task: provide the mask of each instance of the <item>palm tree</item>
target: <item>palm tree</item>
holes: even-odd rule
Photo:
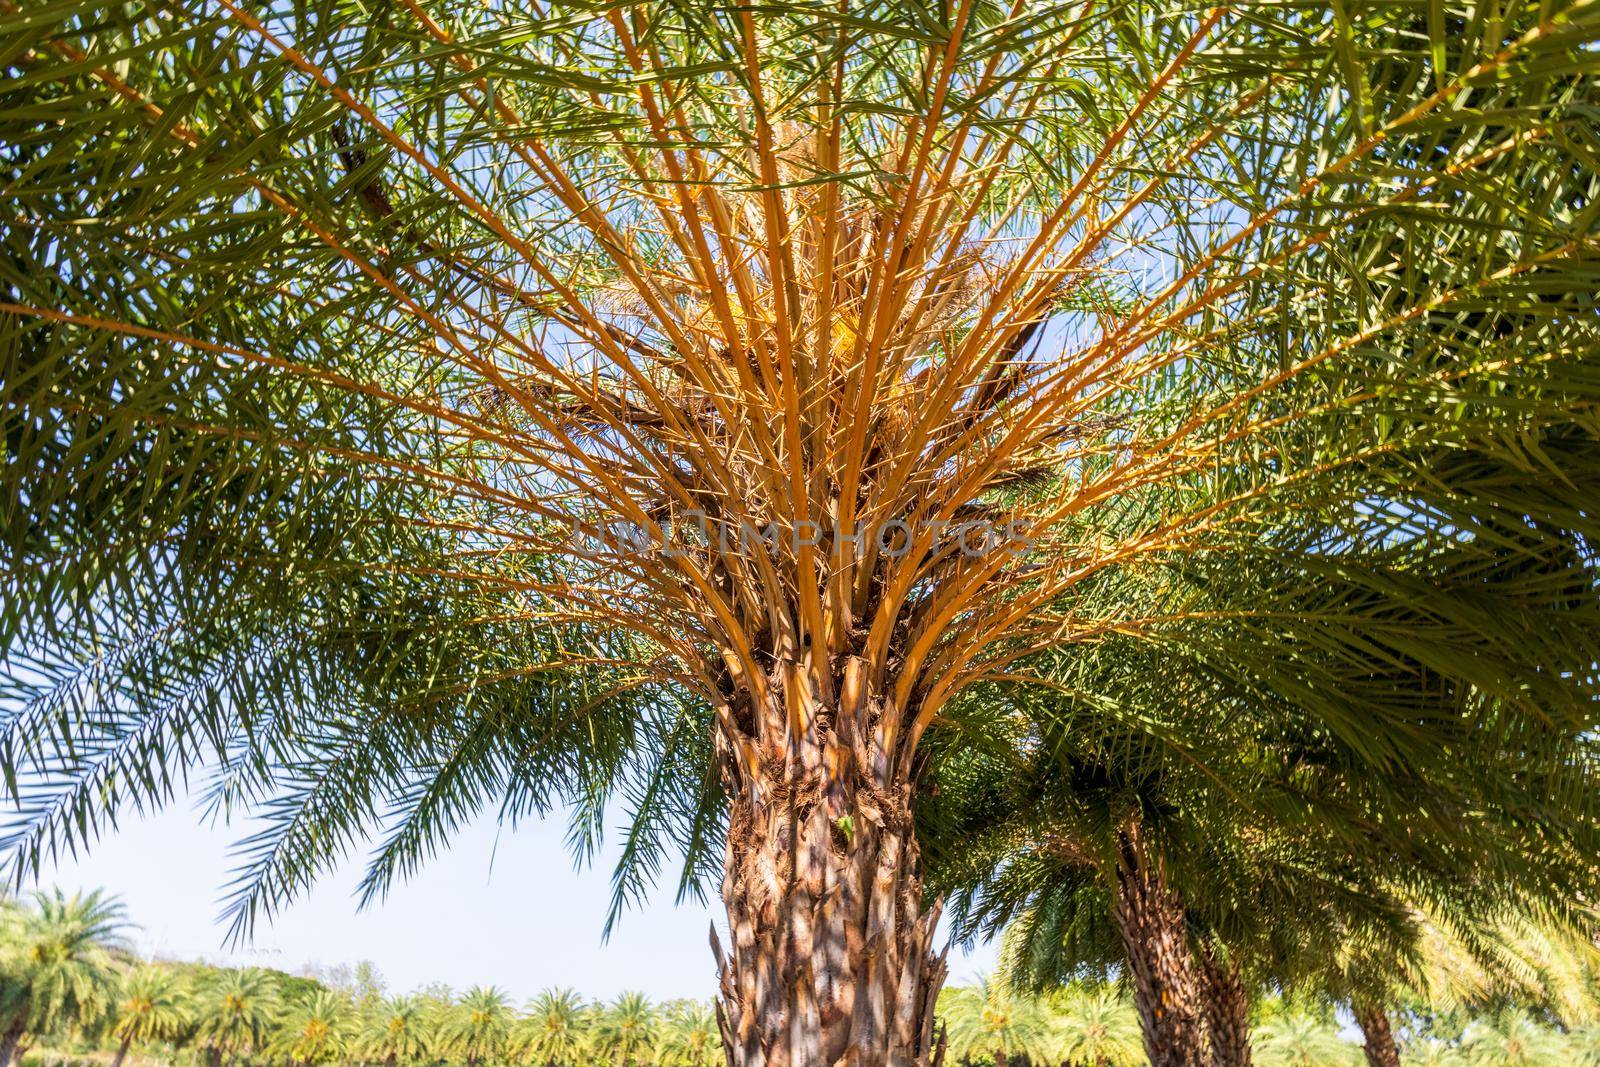
[[[1542,1025],[1524,1010],[1515,1009],[1499,1012],[1492,1018],[1475,1020],[1467,1029],[1462,1045],[1463,1059],[1473,1067],[1562,1067],[1574,1061],[1573,1049],[1568,1048],[1561,1034]]]
[[[282,1014],[281,997],[272,976],[263,969],[245,968],[211,971],[203,976],[193,994],[196,1041],[205,1048],[210,1067],[221,1067],[225,1059],[232,1063],[266,1046]]]
[[[1467,1062],[1463,1052],[1452,1044],[1434,1039],[1428,1039],[1407,1047],[1407,1067],[1467,1067]]]
[[[1063,1060],[1071,1067],[1140,1067],[1145,1062],[1139,1017],[1131,1002],[1111,987],[1078,984],[1067,988],[1054,995],[1051,1002],[1053,1010],[1050,1022],[1055,1046]]]
[[[641,1067],[651,1060],[660,1037],[660,1018],[648,999],[640,992],[624,992],[598,1014],[593,1025],[592,1050],[596,1058],[608,1061],[615,1067]]]
[[[665,1014],[653,1061],[659,1067],[719,1067],[726,1062],[723,1042],[713,1006],[697,1001],[686,1001],[669,1006]]]
[[[503,1058],[512,1035],[515,1013],[505,994],[497,987],[474,986],[448,1009],[439,1028],[440,1045],[452,1055],[458,1057],[470,1067],[499,1061]]]
[[[944,1022],[949,1055],[975,1063],[992,1060],[996,1067],[1006,1067],[1013,1059],[1042,1063],[1054,1058],[1049,1054],[1053,1038],[1050,1013],[1045,1005],[1035,998],[1010,992],[1003,982],[990,975],[982,977],[975,986],[950,988],[941,994],[939,1011]]]
[[[1323,967],[1339,973],[1324,989],[1349,1001],[1372,1067],[1395,1067],[1401,1060],[1390,1017],[1392,1005],[1407,997],[1440,1013],[1493,1008],[1509,1003],[1540,1008],[1570,1027],[1579,1027],[1595,1017],[1596,1007],[1590,977],[1596,957],[1592,916],[1583,908],[1550,909],[1531,892],[1517,901],[1482,896],[1462,900],[1443,895],[1423,904],[1400,900],[1410,930],[1406,936],[1368,936],[1333,946],[1334,964]],[[1539,860],[1529,859],[1519,865],[1538,868]]]
[[[930,822],[971,826],[937,857],[965,927],[1014,925],[1013,963],[1041,986],[1111,966],[1126,966],[1154,1062],[1193,1063],[1208,1053],[1217,1065],[1248,1065],[1249,965],[1288,987],[1324,981],[1361,938],[1379,945],[1383,985],[1399,974],[1416,937],[1409,899],[1430,899],[1459,917],[1531,904],[1567,909],[1566,878],[1587,879],[1581,848],[1539,850],[1513,811],[1526,800],[1512,773],[1473,774],[1490,763],[1508,771],[1527,754],[1520,741],[1502,745],[1491,726],[1481,737],[1456,736],[1457,750],[1431,775],[1391,774],[1366,746],[1318,732],[1311,724],[1360,717],[1396,724],[1482,702],[1488,727],[1494,708],[1466,674],[1433,659],[1408,665],[1409,650],[1396,648],[1375,659],[1325,633],[1321,615],[1332,602],[1383,612],[1411,610],[1365,576],[1325,573],[1313,583],[1284,582],[1280,564],[1273,568],[1175,569],[1152,588],[1115,578],[1106,594],[1127,602],[1149,599],[1152,617],[1174,609],[1204,618],[1211,639],[1152,652],[1145,640],[1110,636],[1085,649],[1053,650],[1044,659],[1056,682],[1052,695],[1015,685],[985,689],[971,699],[1014,718],[1016,757],[962,759],[938,779],[943,793]],[[1317,666],[1317,691],[1278,688],[1254,647],[1266,641],[1251,610],[1308,625],[1294,641]],[[1544,749],[1546,784],[1563,795],[1592,796],[1595,752],[1591,741],[1566,735]],[[1347,980],[1330,997],[1353,1000],[1378,1065],[1396,1062],[1387,1017]],[[1438,594],[1474,597],[1478,575],[1435,572],[1429,578]],[[1585,801],[1562,832],[1593,843],[1599,812]],[[1395,821],[1395,804],[1421,816]],[[1389,581],[1406,572],[1397,560]]]
[[[1253,1036],[1252,1043],[1258,1054],[1261,1067],[1356,1067],[1363,1058],[1359,1048],[1340,1037],[1338,1027],[1330,1021],[1308,1013],[1286,1012],[1277,1015],[1261,1026]]]
[[[1587,1027],[1569,1033],[1568,1044],[1573,1062],[1586,1067],[1597,1067],[1600,1063],[1600,1031],[1593,1027]]]
[[[543,991],[529,1004],[523,1017],[518,1023],[514,1041],[517,1048],[517,1058],[533,1067],[578,1067],[588,1046],[590,1017],[583,1000],[573,990],[561,988]]]
[[[430,1035],[421,998],[414,996],[380,998],[363,1013],[354,1046],[363,1059],[380,1063],[387,1067],[396,1067],[400,1064],[418,1064],[428,1060],[431,1047]]]
[[[1415,610],[1377,614],[1331,604],[1316,617],[1330,659],[1370,638],[1439,654],[1505,697],[1496,727],[1587,728],[1593,621],[1581,596],[1556,625],[1528,602],[1589,588],[1584,555],[1530,577],[1576,539],[1594,544],[1595,257],[1586,93],[1600,64],[1585,0],[1348,6],[1338,3],[1152,12],[1127,4],[726,2],[330,5],[92,14],[0,1],[0,30],[29,74],[0,90],[9,245],[0,265],[5,604],[0,631],[9,678],[0,760],[23,804],[14,843],[23,868],[167,793],[171,774],[220,759],[228,801],[263,801],[232,911],[242,929],[307,885],[361,834],[384,830],[365,885],[370,896],[411,871],[469,813],[491,805],[511,817],[573,799],[586,826],[618,791],[645,797],[616,886],[624,902],[682,844],[690,881],[718,864],[734,945],[716,949],[733,1063],[925,1062],[942,973],[916,821],[934,751],[987,745],[994,720],[959,697],[1044,646],[1121,634],[1165,651],[1193,637],[1181,604],[1153,618],[1103,580],[1164,564],[1273,559],[1293,581],[1410,555]],[[1373,763],[1424,767],[1451,751],[1436,735],[1305,709],[1309,734],[1386,750]],[[1176,946],[1163,861],[1128,843],[1126,926]],[[1241,649],[1287,690],[1312,688],[1266,609],[1245,608],[1271,640]],[[1483,576],[1474,597],[1430,597],[1428,564],[1448,558]]]
[[[97,1026],[113,1009],[123,963],[118,954],[126,952],[125,932],[129,925],[123,903],[97,890],[67,896],[58,889],[32,894],[31,909],[15,909],[6,917],[5,978],[0,1004],[4,1011],[5,1029],[0,1044],[0,1067],[12,1067],[37,1037],[87,1032]]]
[[[128,972],[123,979],[121,993],[114,1012],[112,1034],[118,1043],[111,1067],[120,1067],[131,1046],[175,1042],[189,1025],[188,1006],[175,975],[167,968],[148,965]]]
[[[291,1064],[309,1067],[341,1060],[350,1048],[352,1004],[345,995],[326,989],[318,989],[302,1003],[294,1006],[286,1013],[274,1037],[274,1043]]]

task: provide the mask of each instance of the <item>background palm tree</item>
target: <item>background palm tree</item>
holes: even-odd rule
[[[1256,684],[1271,671],[1238,668],[1268,636],[1256,632],[1251,612],[1271,603],[1287,619],[1315,620],[1329,601],[1385,612],[1409,612],[1411,602],[1383,586],[1402,581],[1411,564],[1401,557],[1362,577],[1329,573],[1314,585],[1282,584],[1282,568],[1170,571],[1155,588],[1110,578],[1105,593],[1123,602],[1172,599],[1209,620],[1210,640],[1155,653],[1147,640],[1110,637],[1081,648],[1051,651],[1035,670],[1054,673],[1054,692],[1001,684],[972,698],[1014,724],[1013,755],[965,757],[940,770],[940,800],[924,809],[932,842],[948,836],[935,858],[942,882],[955,890],[958,927],[1009,934],[1005,952],[1015,971],[1038,987],[1125,965],[1141,1012],[1152,1060],[1167,1048],[1179,1063],[1208,1053],[1220,1064],[1246,1064],[1251,983],[1297,988],[1317,985],[1333,999],[1386,1002],[1379,993],[1354,995],[1364,953],[1375,953],[1373,989],[1399,979],[1426,928],[1413,920],[1418,900],[1466,928],[1522,907],[1572,911],[1572,885],[1590,879],[1600,811],[1580,799],[1559,839],[1590,843],[1543,849],[1525,834],[1534,814],[1513,774],[1458,772],[1395,776],[1385,769],[1381,748],[1306,730],[1308,720],[1367,717],[1375,722],[1442,721],[1464,703],[1495,709],[1468,675],[1429,660],[1395,671],[1415,647],[1382,653],[1329,646],[1313,620],[1301,640],[1320,678],[1315,695]],[[1544,750],[1546,784],[1561,795],[1594,796],[1596,753],[1590,739],[1543,735],[1528,742]],[[1461,736],[1449,728],[1466,762],[1509,768],[1528,754],[1523,742]],[[1449,575],[1435,568],[1430,579],[1439,594],[1475,597],[1476,573]],[[1533,954],[1572,975],[1582,970],[1569,954],[1559,962],[1546,945]],[[1388,1024],[1381,1008],[1356,1013],[1373,1031]]]
[[[196,1039],[204,1048],[211,1067],[221,1067],[225,1060],[234,1063],[265,1046],[282,1016],[281,998],[271,975],[262,969],[245,968],[213,972],[202,979],[193,993]]]
[[[661,1019],[646,997],[638,992],[624,992],[599,1013],[593,1024],[592,1050],[595,1056],[617,1067],[637,1067],[648,1062],[655,1053],[660,1037]]]
[[[30,907],[14,910],[5,918],[4,987],[0,997],[6,1023],[0,1044],[0,1065],[10,1067],[39,1036],[81,1033],[99,1025],[114,1008],[128,926],[123,903],[97,890],[67,896],[58,889],[33,894]]]
[[[487,1063],[498,1063],[504,1058],[511,1037],[515,1013],[508,998],[499,988],[492,986],[474,986],[447,1010],[439,1027],[439,1036],[443,1047],[471,1067]]]
[[[307,1067],[343,1060],[350,1048],[354,1006],[345,994],[327,990],[318,990],[303,1002],[292,1007],[285,1014],[276,1034],[276,1048],[292,1063]]]
[[[422,1001],[417,996],[381,997],[360,1014],[358,1032],[353,1045],[363,1059],[393,1067],[402,1064],[419,1064],[428,1060],[432,1046],[432,1033]]]
[[[592,1017],[584,1002],[572,989],[559,988],[541,992],[528,1006],[524,1016],[518,1023],[514,1039],[518,1060],[534,1067],[576,1067],[589,1046]]]
[[[125,972],[112,1020],[112,1033],[118,1043],[111,1067],[120,1067],[131,1047],[175,1042],[190,1024],[189,1006],[175,975],[167,968],[148,965]]]
[[[713,1007],[701,1001],[680,1001],[666,1006],[660,1026],[660,1036],[657,1042],[653,1062],[659,1067],[718,1067],[726,1061],[720,1031]]]
[[[1330,1019],[1304,1012],[1288,1012],[1275,1015],[1260,1026],[1251,1037],[1260,1067],[1358,1067],[1364,1061],[1360,1048],[1342,1038],[1337,1025]]]
[[[1058,991],[1051,996],[1052,1017],[1050,1022],[1055,1050],[1061,1059],[1073,1067],[1140,1067],[1145,1062],[1139,1017],[1130,1000],[1111,986],[1077,984]]]
[[[1473,1067],[1554,1067],[1572,1063],[1576,1057],[1561,1034],[1539,1025],[1524,1009],[1509,1009],[1488,1018],[1475,1020],[1467,1029],[1462,1045],[1462,1059]]]
[[[1014,1060],[1041,1063],[1055,1060],[1051,1018],[1045,1005],[1034,997],[1014,992],[993,975],[986,975],[975,985],[949,989],[940,998],[940,1015],[944,1022],[949,1055],[975,1063],[992,1062],[997,1067],[1005,1067]]]

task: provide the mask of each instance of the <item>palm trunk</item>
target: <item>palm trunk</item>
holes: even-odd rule
[[[1400,1067],[1401,1062],[1399,1052],[1387,1013],[1381,1005],[1358,999],[1352,1005],[1353,1012],[1364,1037],[1363,1048],[1369,1067]]]
[[[808,701],[802,715],[791,718],[778,699],[759,713],[728,714],[717,737],[730,814],[722,889],[732,943],[726,955],[712,932],[721,985],[718,1011],[729,1067],[926,1067],[936,1059],[933,1006],[945,976],[944,961],[930,952],[940,906],[924,904],[919,851],[912,826],[910,770],[879,747],[873,724],[889,714],[865,696],[859,668],[852,665],[836,687],[839,703],[832,710]],[[797,693],[793,679],[774,678],[773,693]],[[797,738],[795,719],[805,724]]]
[[[1225,964],[1208,949],[1200,954],[1200,973],[1213,1067],[1250,1067],[1252,1060],[1250,1043],[1248,994],[1237,963]]]
[[[11,1067],[16,1062],[20,1061],[22,1053],[22,1042],[25,1026],[25,1019],[19,1017],[9,1025],[0,1037],[0,1067]]]
[[[1123,830],[1119,844],[1118,892],[1112,915],[1124,946],[1136,1004],[1141,1020],[1146,1053],[1152,1067],[1204,1067],[1206,1047],[1199,983],[1190,949],[1183,908],[1176,893],[1168,886],[1161,862],[1146,855],[1136,823]]]
[[[120,1042],[118,1047],[111,1062],[111,1067],[122,1067],[128,1051],[131,1045],[131,1037],[124,1037]]]

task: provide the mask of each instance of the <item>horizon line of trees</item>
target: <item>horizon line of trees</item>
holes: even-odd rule
[[[442,983],[391,996],[371,963],[297,975],[261,966],[225,967],[200,962],[141,958],[131,949],[126,906],[99,890],[67,896],[58,889],[0,901],[0,1067],[66,1067],[88,1063],[122,1067],[130,1056],[198,1067],[415,1067],[461,1063],[465,1067],[717,1067],[725,1057],[712,1001],[690,998],[655,1001],[636,991],[602,1002],[565,987],[543,990],[519,1010],[506,991],[482,984],[458,993]],[[946,1063],[998,1067],[1145,1067],[1139,1014],[1123,981],[1083,978],[1033,996],[992,974],[972,985],[946,987],[937,1003]],[[1418,997],[1400,1016],[1412,1061],[1430,1067],[1559,1067],[1600,1064],[1600,970],[1590,962],[1541,1005],[1511,1000],[1445,1007]],[[1251,1040],[1259,1067],[1360,1067],[1363,1049],[1345,1036],[1332,1000],[1270,994],[1252,1002]]]

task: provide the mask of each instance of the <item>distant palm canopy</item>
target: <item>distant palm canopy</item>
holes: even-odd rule
[[[1226,611],[1270,617],[1275,597],[1399,561],[1511,567],[1493,595],[1536,611],[1558,604],[1578,533],[1592,536],[1597,266],[1592,135],[1580,133],[1599,63],[1593,2],[1514,8],[1246,4],[1228,8],[1106,3],[436,4],[29,9],[0,0],[0,25],[21,73],[0,95],[10,234],[0,269],[7,461],[4,638],[14,699],[3,746],[26,803],[13,843],[25,870],[129,804],[165,799],[198,767],[217,807],[262,812],[233,901],[243,929],[380,827],[368,896],[415,868],[467,814],[495,801],[509,818],[576,801],[579,847],[588,847],[608,800],[634,815],[624,898],[682,848],[685,890],[720,869],[733,944],[717,950],[733,1062],[899,1062],[928,1056],[941,970],[912,817],[930,738],[979,739],[959,700],[977,681],[1027,680],[1041,652],[1114,633],[1174,641],[1217,609],[1194,594],[1254,582]],[[1558,669],[1595,663],[1595,639],[1535,626],[1503,631],[1422,589],[1414,615],[1387,624],[1463,634],[1525,670],[1476,682],[1572,723],[1588,717]],[[1362,602],[1272,624],[1354,659]]]

